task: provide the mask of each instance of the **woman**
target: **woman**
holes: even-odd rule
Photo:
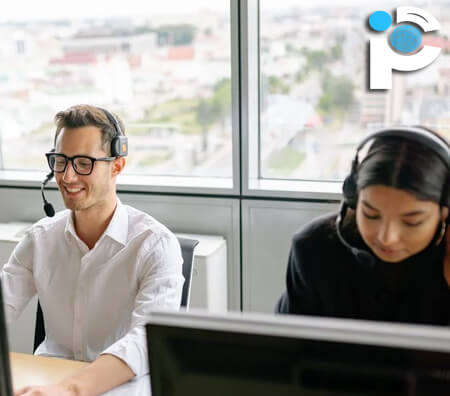
[[[447,142],[432,132],[423,128],[396,128],[378,132],[365,139],[358,148],[352,167],[352,171],[344,183],[344,198],[339,215],[333,214],[316,219],[307,225],[294,236],[288,262],[286,291],[278,301],[277,312],[284,313],[314,315],[361,319],[442,325],[450,325],[450,238],[447,232],[449,208],[449,147]],[[359,152],[370,140],[372,144],[362,162],[357,161]]]

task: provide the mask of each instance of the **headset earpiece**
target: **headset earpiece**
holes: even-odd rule
[[[356,209],[357,201],[358,197],[357,188],[357,177],[358,157],[358,153],[352,161],[351,173],[345,178],[343,185],[343,196],[344,200],[348,207],[352,209]]]
[[[121,135],[112,139],[111,144],[111,156],[116,157],[122,157],[127,156],[128,152],[128,139],[125,135]]]
[[[352,209],[356,209],[357,201],[358,197],[357,192],[357,186],[356,181],[352,174],[349,174],[344,181],[343,186],[343,193],[344,199],[348,207]]]
[[[117,120],[112,113],[105,109],[98,107],[106,116],[110,122],[113,126],[116,132],[116,136],[112,139],[111,144],[111,149],[110,147],[112,157],[120,157],[127,156],[128,152],[128,139],[123,133]]]

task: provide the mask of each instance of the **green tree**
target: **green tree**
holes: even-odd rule
[[[302,51],[306,59],[306,63],[305,68],[307,72],[312,70],[316,70],[321,71],[329,60],[329,58],[326,52],[321,50],[310,50],[305,47]]]
[[[338,41],[330,50],[330,56],[331,60],[335,61],[341,59],[342,57],[342,46]]]
[[[212,97],[200,100],[197,109],[197,114],[196,119],[201,127],[202,133],[202,150],[206,151],[208,146],[207,139],[208,130],[210,126],[217,122],[223,122],[226,117],[230,114],[231,108],[231,80],[227,78],[219,81],[215,84]]]
[[[290,91],[290,87],[281,79],[275,76],[269,76],[268,80],[269,86],[269,91],[272,95],[277,93],[282,94],[288,94]]]
[[[337,113],[341,116],[350,107],[354,99],[354,89],[352,81],[344,76],[335,77],[328,73],[324,77],[322,86],[323,92],[319,100],[319,108],[322,113]]]
[[[301,67],[295,74],[295,80],[297,83],[301,83],[303,81],[307,78],[309,72],[308,71],[306,67]]]
[[[231,80],[228,78],[224,78],[215,84],[214,89],[213,96],[211,100],[212,104],[214,108],[214,113],[220,121],[227,117],[231,111]]]
[[[208,129],[216,120],[218,117],[218,107],[210,100],[201,99],[199,103],[197,109],[197,115],[196,119],[198,123],[201,127],[202,135],[202,150],[203,152],[207,151],[208,147],[208,143],[207,139]]]

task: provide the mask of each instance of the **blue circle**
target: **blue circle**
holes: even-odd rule
[[[410,25],[399,25],[391,34],[389,40],[391,45],[398,51],[404,53],[409,53],[417,49],[421,45],[422,39],[422,35],[420,31],[416,28]]]
[[[392,18],[391,17],[387,12],[383,11],[374,11],[369,17],[369,24],[372,29],[379,32],[384,31],[389,28],[392,22]]]

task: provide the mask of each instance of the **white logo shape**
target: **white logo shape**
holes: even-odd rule
[[[412,55],[402,55],[393,51],[385,37],[375,37],[370,39],[370,89],[392,89],[392,70],[405,71],[411,71],[418,70],[427,66],[439,56],[441,48],[426,45],[419,51]],[[435,31],[440,29],[440,25],[436,18],[428,12],[416,7],[403,6],[397,8],[396,17],[396,23],[407,22],[411,22],[421,27],[424,32]]]

